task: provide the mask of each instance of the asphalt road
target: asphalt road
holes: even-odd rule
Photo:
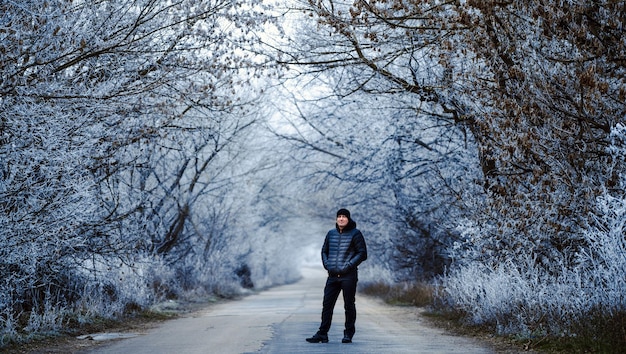
[[[416,309],[390,306],[377,300],[357,295],[357,331],[351,344],[341,344],[344,317],[342,297],[338,300],[328,343],[306,343],[305,338],[315,333],[319,325],[323,290],[325,279],[323,271],[319,269],[306,269],[303,279],[297,283],[274,288],[239,300],[211,306],[188,317],[167,321],[147,333],[131,338],[108,342],[88,352],[93,354],[116,353],[151,354],[168,353],[185,354],[208,353],[278,353],[282,354],[333,353],[494,353],[489,347],[471,339],[447,334],[442,330],[430,327],[421,321]]]

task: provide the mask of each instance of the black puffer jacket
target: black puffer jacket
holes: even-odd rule
[[[326,236],[322,249],[322,259],[324,267],[328,272],[332,276],[348,274],[357,270],[358,265],[367,259],[367,250],[365,241],[363,235],[356,227],[356,223],[351,219],[348,224],[341,233],[337,227],[329,231]]]

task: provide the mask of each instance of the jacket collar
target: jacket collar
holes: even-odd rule
[[[351,219],[350,219],[348,223],[344,229],[343,230],[343,231],[340,230],[337,224],[335,225],[338,232],[343,233],[348,232],[356,228],[356,222]]]

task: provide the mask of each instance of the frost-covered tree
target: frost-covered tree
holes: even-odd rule
[[[475,183],[477,170],[472,171],[471,162],[475,162],[468,152],[466,144],[472,144],[462,132],[434,117],[415,120],[412,114],[419,112],[419,107],[411,107],[411,98],[400,94],[390,97],[354,94],[344,98],[335,96],[319,81],[312,85],[299,87],[289,92],[303,92],[290,98],[297,103],[292,109],[283,111],[284,122],[275,129],[275,133],[293,146],[292,157],[304,165],[298,168],[298,177],[308,181],[307,186],[315,191],[313,196],[326,193],[332,197],[320,200],[319,210],[323,210],[330,205],[351,205],[372,234],[368,240],[381,258],[378,265],[391,264],[406,271],[395,273],[399,279],[431,276],[442,271],[446,261],[442,259],[446,246],[455,240],[451,215],[459,215],[464,207],[461,196],[481,187]],[[388,247],[390,243],[395,245],[395,249]]]
[[[40,1],[3,1],[0,5],[0,227],[2,287],[0,329],[8,333],[29,322],[31,330],[56,326],[63,320],[61,311],[99,303],[110,308],[99,310],[108,315],[122,312],[126,303],[143,305],[173,291],[183,283],[206,280],[212,264],[225,266],[224,280],[231,277],[227,271],[236,268],[236,263],[213,259],[214,255],[245,253],[245,247],[228,248],[224,225],[229,219],[231,167],[241,157],[239,141],[259,116],[249,108],[259,93],[251,83],[262,68],[260,56],[250,54],[254,44],[253,30],[266,21],[257,2],[120,0],[91,2],[81,1],[44,0]],[[177,272],[187,278],[174,278]]]
[[[609,15],[624,12],[623,5],[613,2],[560,6],[561,2],[535,3],[396,1],[371,2],[365,1],[303,2],[305,10],[328,39],[315,37],[296,50],[291,62],[335,73],[334,89],[341,97],[360,92],[372,95],[411,95],[413,100],[415,122],[422,122],[435,117],[443,122],[466,128],[476,143],[486,190],[491,196],[490,208],[494,213],[489,219],[497,223],[492,250],[505,256],[521,249],[530,250],[549,263],[555,256],[567,263],[580,243],[580,231],[593,215],[594,199],[603,189],[616,184],[616,175],[605,170],[612,160],[604,152],[611,127],[624,119],[624,76],[620,58],[624,50],[621,32],[621,17]]]
[[[606,152],[612,127],[626,118],[623,56],[623,16],[615,16],[624,12],[623,4],[604,2],[589,4],[550,2],[517,2],[508,4],[468,3],[471,7],[460,13],[461,23],[474,30],[451,42],[452,46],[463,44],[489,69],[469,80],[475,93],[468,97],[481,104],[474,114],[488,191],[492,192],[494,217],[500,220],[496,227],[494,251],[506,250],[511,253],[520,250],[537,254],[538,260],[553,271],[560,267],[560,261],[569,264],[582,241],[581,235],[595,216],[596,198],[606,190],[615,192],[619,174],[624,167]]]
[[[304,15],[315,19],[315,23],[298,23],[285,60],[297,74],[294,80],[305,81],[308,73],[324,88],[316,95],[316,82],[295,90],[301,92],[300,131],[287,137],[308,151],[307,156],[326,155],[331,164],[320,166],[332,178],[344,184],[343,190],[349,190],[351,203],[362,205],[371,215],[371,221],[379,225],[382,245],[388,245],[390,240],[398,248],[384,259],[406,269],[410,277],[430,275],[443,270],[446,261],[441,258],[445,250],[455,239],[452,222],[470,206],[460,197],[467,193],[483,193],[477,187],[480,171],[470,128],[457,113],[460,103],[444,94],[452,90],[451,69],[442,64],[441,51],[438,45],[439,32],[429,28],[433,25],[408,16],[385,20],[384,14],[371,14],[379,7],[386,7],[386,3],[346,2],[303,2]],[[435,15],[444,10],[433,7],[430,21],[437,21]],[[423,38],[410,31],[425,31]],[[387,253],[390,247],[381,247]]]

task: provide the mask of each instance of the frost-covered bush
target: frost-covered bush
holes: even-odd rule
[[[614,158],[615,166],[612,166],[615,174],[619,176],[621,183],[605,193],[597,199],[598,211],[594,222],[585,233],[585,248],[581,249],[577,257],[578,265],[577,269],[578,273],[583,274],[581,282],[590,294],[590,306],[609,317],[619,313],[626,313],[626,195],[623,189],[626,185],[626,174],[619,169],[626,157],[626,124],[619,124],[611,131],[612,143],[608,151]]]
[[[588,231],[586,235],[587,247],[580,252],[578,257],[580,272],[586,275],[582,281],[585,287],[593,290],[592,302],[603,308],[625,311],[626,309],[626,200],[622,197],[614,197],[606,195],[599,199],[600,209],[603,213],[597,221],[597,227]]]
[[[625,201],[610,197],[608,201],[601,201],[607,208],[603,220],[607,228],[603,230],[590,230],[587,234],[588,247],[579,253],[578,264],[570,269],[565,268],[556,276],[547,272],[531,257],[506,261],[500,264],[473,262],[455,268],[441,280],[442,291],[439,295],[446,305],[467,314],[472,323],[492,325],[500,334],[512,333],[526,335],[570,335],[581,329],[596,324],[585,322],[592,316],[601,316],[606,319],[626,311],[626,249],[624,240],[626,217]]]
[[[491,325],[499,334],[509,334],[513,333],[528,336],[544,334],[567,334],[569,323],[579,320],[581,315],[589,309],[589,296],[575,278],[555,279],[546,274],[542,270],[532,266],[532,260],[528,259],[525,263],[507,262],[493,268],[479,263],[476,263],[454,270],[440,282],[444,291],[438,295],[447,305],[466,314],[472,324]]]
[[[581,231],[582,241],[571,262],[553,262],[549,268],[545,266],[535,253],[523,250],[497,256],[490,253],[497,242],[489,239],[495,230],[469,222],[462,226],[464,242],[457,243],[451,252],[455,262],[450,272],[440,280],[439,299],[448,306],[466,314],[471,323],[492,325],[499,333],[513,333],[527,336],[540,335],[584,335],[598,340],[624,344],[625,333],[622,326],[608,324],[620,322],[626,312],[626,227],[626,198],[621,188],[605,189],[605,193],[596,199],[596,213],[590,217],[595,221]],[[620,177],[620,186],[625,186],[626,176],[619,169],[624,158],[626,130],[622,124],[615,126],[612,135],[612,144],[608,151],[616,163],[613,168]]]

